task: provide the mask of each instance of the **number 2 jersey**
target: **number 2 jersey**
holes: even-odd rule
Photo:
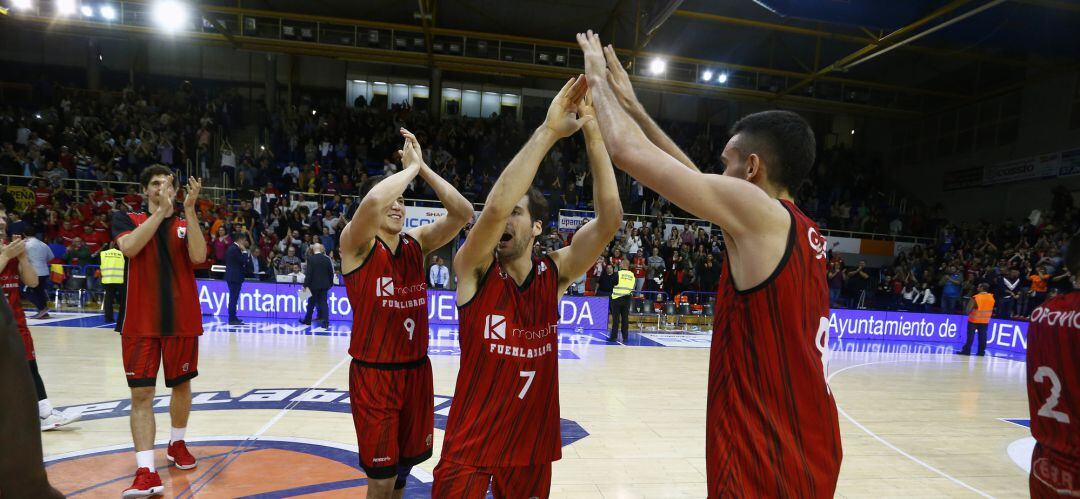
[[[1074,290],[1047,301],[1033,311],[1030,317],[1027,356],[1027,382],[1032,434],[1037,443],[1032,464],[1032,475],[1038,480],[1061,493],[1065,491],[1080,496],[1080,291]]]
[[[344,276],[346,290],[353,310],[353,325],[349,353],[354,359],[367,363],[408,363],[426,357],[428,346],[428,315],[426,282],[424,272],[424,253],[418,241],[402,232],[397,249],[392,249],[378,237],[362,265]]]
[[[476,294],[469,302],[459,305],[461,358],[453,401],[450,409],[441,457],[457,464],[492,467],[510,467],[549,463],[561,458],[561,445],[558,370],[558,270],[549,257],[533,260],[532,270],[520,286],[504,271],[496,260],[481,278]]]
[[[826,241],[815,225],[792,202],[781,200],[791,219],[786,250],[775,271],[762,283],[747,290],[736,290],[728,260],[723,266],[717,295],[711,349],[707,410],[707,472],[709,497],[833,497],[838,477],[842,454],[836,404],[826,383],[828,346],[829,306],[826,273]]]

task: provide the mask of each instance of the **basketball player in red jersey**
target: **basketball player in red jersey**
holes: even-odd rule
[[[412,467],[431,457],[434,422],[432,371],[427,357],[428,337],[428,315],[426,281],[424,265],[426,255],[449,243],[473,216],[473,206],[449,183],[440,177],[423,162],[420,146],[412,134],[402,128],[406,143],[401,151],[403,170],[379,181],[366,193],[341,235],[340,246],[345,284],[353,312],[353,327],[349,352],[353,359],[350,371],[350,392],[361,465],[368,477],[368,498],[402,498],[406,479]],[[404,190],[418,175],[432,187],[448,213],[432,223],[402,232],[405,219]]]
[[[193,176],[189,181],[183,204],[184,218],[175,215],[176,182],[169,168],[156,164],[143,170],[140,180],[148,202],[148,212],[118,212],[113,217],[112,228],[118,248],[128,258],[127,273],[128,291],[125,317],[121,329],[124,368],[132,395],[130,421],[136,456],[137,469],[133,485],[123,492],[123,497],[146,497],[162,493],[164,487],[154,465],[155,418],[152,406],[159,364],[164,364],[165,386],[171,389],[170,411],[171,431],[166,457],[179,469],[195,469],[197,462],[187,449],[184,440],[191,404],[190,380],[198,375],[198,341],[202,331],[201,313],[194,276],[194,266],[205,261],[207,247],[194,207],[202,184]]]
[[[458,278],[459,332],[461,362],[440,461],[434,472],[433,498],[484,498],[490,485],[495,498],[541,498],[549,496],[552,462],[561,458],[561,444],[558,373],[559,301],[567,287],[592,266],[621,224],[622,212],[614,174],[592,111],[584,99],[587,88],[585,77],[569,80],[550,105],[546,119],[507,166],[490,192],[482,213],[453,261]],[[542,193],[530,187],[542,159],[557,141],[572,134],[584,127],[591,170],[596,217],[577,232],[570,245],[536,260],[531,256],[535,240],[543,231],[548,208]]]
[[[1027,356],[1028,392],[1032,434],[1037,441],[1032,457],[1029,485],[1032,498],[1069,497],[1080,497],[1080,363],[1080,252],[1080,236],[1073,236],[1068,245],[1065,264],[1071,275],[1074,289],[1045,302],[1034,310],[1030,317]]]
[[[24,346],[25,358],[28,363],[37,394],[40,425],[42,431],[54,430],[79,419],[79,415],[66,414],[54,409],[47,395],[42,378],[39,372],[32,336],[27,324],[25,312],[22,307],[21,286],[37,287],[38,278],[27,255],[25,240],[16,235],[14,240],[3,241],[0,253],[0,285],[11,309]],[[0,214],[0,235],[7,226],[6,214]]]
[[[735,124],[721,159],[726,167],[723,175],[703,174],[644,113],[610,45],[606,50],[592,31],[578,35],[605,145],[619,167],[651,189],[696,216],[717,224],[723,231],[727,253],[717,294],[710,362],[707,411],[707,479],[709,496],[792,497],[832,497],[837,481],[842,454],[836,406],[825,377],[827,367],[829,312],[826,279],[826,243],[815,224],[795,206],[792,196],[814,163],[815,141],[809,125],[794,112],[770,111],[748,115]]]

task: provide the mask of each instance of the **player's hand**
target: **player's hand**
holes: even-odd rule
[[[183,205],[184,205],[185,210],[194,210],[201,188],[201,181],[195,177],[189,177],[189,183],[187,187],[186,194]]]
[[[587,77],[598,84],[607,80],[607,69],[603,49],[598,35],[589,30],[585,33],[578,33],[576,36],[579,45],[582,49],[584,57],[585,69]]]
[[[405,139],[405,143],[400,152],[402,157],[402,163],[404,168],[417,167],[422,167],[426,166],[424,162],[421,149],[415,135],[404,128],[400,128],[400,132]]]
[[[618,59],[617,55],[613,46],[609,44],[602,49],[606,60],[608,82],[611,86],[622,107],[628,111],[641,106],[635,94],[628,74]]]
[[[26,249],[25,244],[25,240],[21,239],[17,239],[4,246],[2,250],[0,250],[0,255],[10,260],[13,260],[24,254]]]
[[[173,215],[175,209],[174,204],[176,193],[174,182],[174,178],[171,174],[167,179],[167,184],[161,187],[157,194],[157,198],[159,210],[163,213],[164,217],[168,218]]]
[[[593,106],[592,94],[589,90],[578,105],[578,115],[583,119],[587,120],[582,126],[587,138],[595,133],[600,133],[599,124],[596,118],[596,112]]]
[[[568,137],[579,130],[584,124],[593,118],[578,117],[579,105],[588,89],[585,75],[580,75],[575,78],[571,78],[558,93],[550,105],[543,126],[550,130],[560,138]]]

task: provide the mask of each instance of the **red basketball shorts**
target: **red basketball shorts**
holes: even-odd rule
[[[159,366],[164,363],[165,386],[170,388],[183,383],[197,376],[198,350],[199,337],[140,337],[122,336],[122,350],[124,366],[129,388],[155,386]]]
[[[430,458],[432,454],[434,420],[432,374],[430,363],[426,356],[419,361],[397,364],[374,364],[353,360],[350,369],[350,394],[353,418],[356,431],[361,466],[371,479],[385,479],[398,476],[399,470],[413,466]]]
[[[439,499],[461,498],[469,499],[486,497],[489,485],[495,499],[510,498],[546,498],[550,495],[551,472],[551,464],[547,463],[518,467],[477,467],[455,463],[442,459],[435,468],[432,498]]]

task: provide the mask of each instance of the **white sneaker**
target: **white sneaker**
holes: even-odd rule
[[[54,409],[46,418],[40,418],[41,427],[41,431],[47,431],[54,430],[61,427],[81,419],[81,414],[75,414],[63,413]]]

